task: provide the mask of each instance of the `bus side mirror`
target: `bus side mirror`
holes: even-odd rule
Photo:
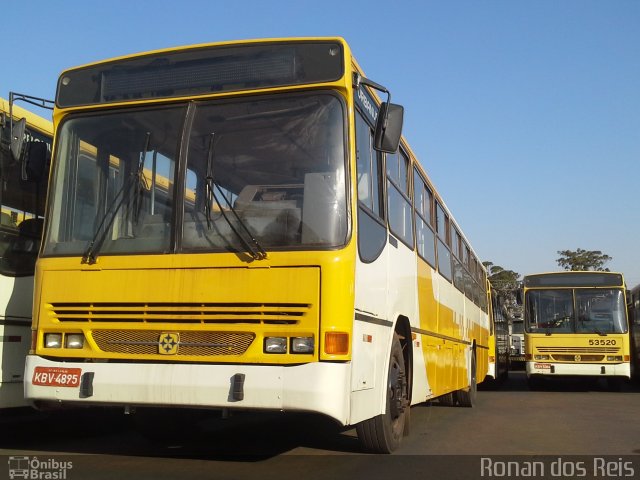
[[[23,118],[18,121],[13,123],[11,132],[10,147],[11,152],[14,160],[19,161],[21,157],[24,144],[24,134],[26,127],[26,120],[27,119]]]
[[[395,153],[398,151],[403,124],[403,116],[404,110],[403,106],[396,104],[391,104],[386,102],[381,105],[376,124],[374,141],[375,149],[382,152],[389,153]]]
[[[22,180],[37,183],[41,181],[45,175],[48,156],[49,155],[47,145],[45,142],[37,141],[30,141],[25,143],[25,151],[22,160]]]

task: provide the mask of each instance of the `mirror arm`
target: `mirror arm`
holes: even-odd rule
[[[26,119],[22,118],[17,122],[19,126],[18,133],[14,133],[14,125],[13,106],[15,102],[20,100],[44,109],[54,110],[53,109],[54,102],[50,100],[9,91],[9,135],[11,153],[16,161],[19,161],[22,156],[24,130],[26,123]]]
[[[365,85],[370,87],[374,89],[387,94],[387,98],[386,103],[389,104],[391,103],[391,95],[389,90],[385,87],[363,76],[358,73],[354,73],[354,88],[358,89],[360,85]],[[386,129],[388,122],[388,109],[385,113],[385,117],[383,120],[383,127]]]
[[[10,91],[9,94],[9,130],[10,134],[9,139],[12,144],[13,141],[13,109],[14,97],[15,93]]]
[[[13,106],[16,101],[22,101],[44,109],[53,110],[54,102],[51,100],[10,91],[9,94],[9,119],[10,135],[10,139],[13,139]]]

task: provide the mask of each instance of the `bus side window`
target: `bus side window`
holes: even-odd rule
[[[432,204],[433,196],[429,188],[416,168],[414,170],[414,201],[415,213],[417,250],[419,255],[433,267],[436,268],[435,243],[435,234],[432,228]]]
[[[401,148],[396,154],[387,154],[386,158],[387,172],[387,185],[389,226],[391,231],[396,235],[408,246],[413,248],[413,217],[410,197],[408,172],[410,163],[408,155]]]
[[[382,219],[384,215],[381,201],[382,197],[381,169],[382,163],[382,155],[373,149],[373,133],[371,129],[364,119],[359,114],[356,115],[357,165],[358,201],[365,206],[378,217]]]
[[[373,149],[373,130],[358,112],[356,118],[356,140],[358,201],[359,205],[358,212],[358,226],[359,230],[358,241],[359,255],[364,262],[372,262],[377,259],[382,252],[387,242],[387,230],[384,220],[383,186],[381,181],[383,177],[382,166],[382,154]]]

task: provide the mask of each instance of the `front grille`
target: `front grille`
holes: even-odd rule
[[[536,347],[539,353],[545,353],[558,354],[562,353],[577,354],[601,354],[599,355],[607,354],[611,354],[618,353],[621,349],[618,347]]]
[[[204,356],[241,355],[247,350],[255,338],[255,334],[242,332],[212,332],[190,331],[178,331],[179,339],[176,356]],[[156,355],[160,353],[160,337],[166,332],[160,331],[116,330],[97,330],[92,332],[93,339],[103,352],[141,355]]]
[[[51,318],[60,322],[91,322],[128,323],[171,323],[194,324],[248,324],[293,325],[300,323],[311,309],[311,305],[300,303],[53,303],[47,305]]]
[[[604,355],[591,355],[577,354],[575,355],[552,355],[552,358],[557,361],[574,362],[602,362],[604,359]]]

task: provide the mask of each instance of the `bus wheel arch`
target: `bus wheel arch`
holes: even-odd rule
[[[413,372],[413,340],[410,322],[408,318],[404,316],[399,316],[396,323],[395,330],[395,334],[398,335],[402,349],[405,364],[409,403],[411,401]]]
[[[411,356],[410,352],[411,338],[410,326],[399,319],[394,332],[390,350],[387,377],[387,382],[385,398],[385,411],[381,414],[358,423],[356,427],[358,437],[363,445],[368,451],[376,453],[390,453],[397,449],[400,444],[402,437],[408,434],[408,428],[410,412],[410,386]]]
[[[469,371],[469,384],[468,388],[462,389],[456,392],[457,401],[459,406],[472,408],[476,404],[477,394],[477,351],[475,342],[474,340],[470,348]]]
[[[407,390],[406,394],[407,398],[407,403],[404,415],[405,421],[403,435],[408,436],[410,432],[410,409],[412,396],[413,384],[413,338],[409,318],[405,316],[399,316],[396,323],[395,332],[399,337],[405,364],[405,374],[407,386]]]

